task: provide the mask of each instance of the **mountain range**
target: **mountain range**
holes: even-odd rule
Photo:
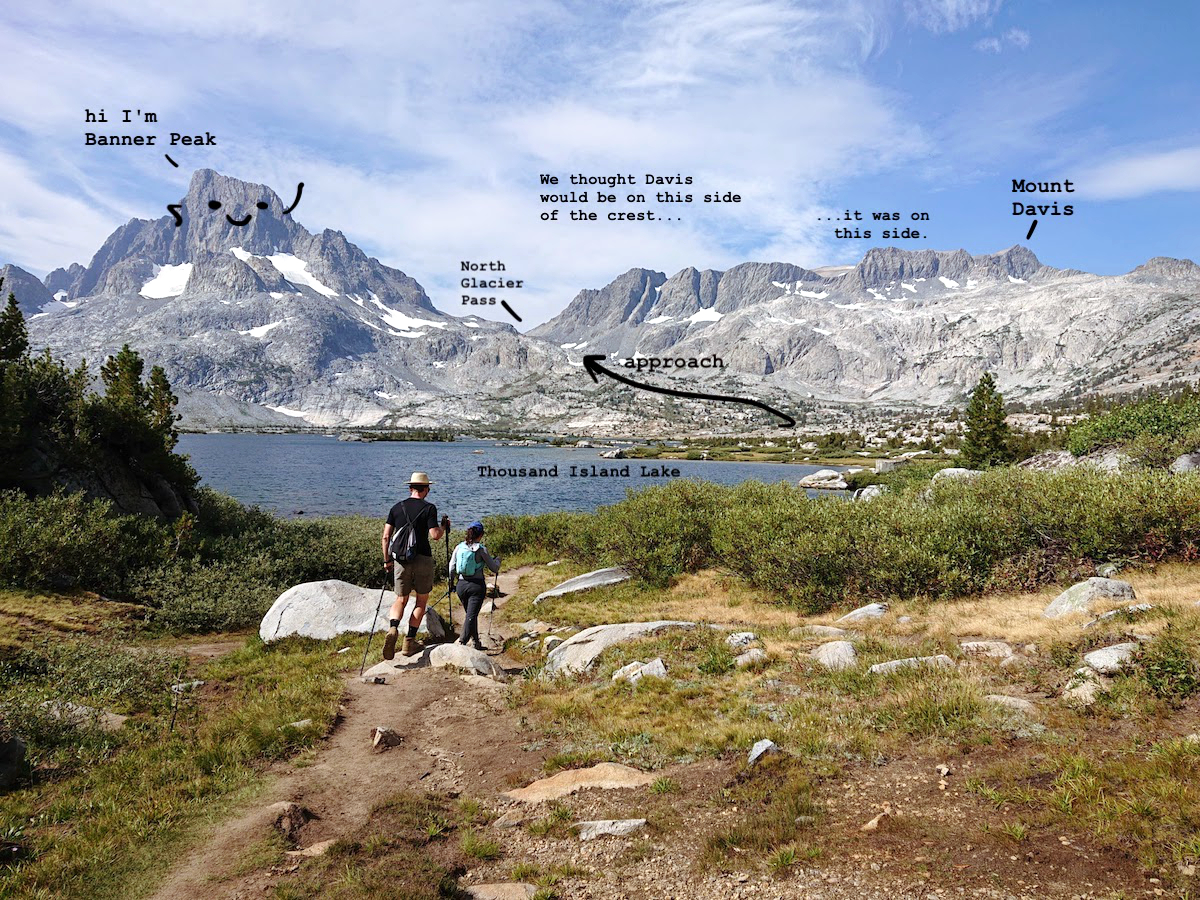
[[[27,314],[32,344],[66,359],[99,361],[127,342],[169,373],[188,425],[452,426],[575,433],[644,435],[698,427],[742,430],[772,421],[747,407],[651,395],[604,380],[595,386],[582,367],[584,354],[604,354],[611,368],[632,357],[721,358],[725,368],[636,376],[659,385],[747,396],[792,410],[820,400],[857,404],[934,405],[960,401],[983,372],[992,370],[1007,398],[1037,400],[1095,391],[1113,391],[1200,375],[1200,267],[1191,261],[1157,258],[1122,276],[1103,276],[1045,266],[1024,246],[989,255],[926,250],[871,249],[858,265],[809,269],[785,263],[744,263],[723,271],[686,269],[673,275],[635,267],[598,290],[583,290],[554,318],[523,335],[505,323],[441,313],[415,279],[366,255],[337,231],[307,232],[271,189],[201,169],[194,173],[176,219],[132,220],[112,233],[87,266],[73,264],[39,279],[11,264],[0,271]]]

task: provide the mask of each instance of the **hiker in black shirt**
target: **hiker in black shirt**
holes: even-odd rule
[[[439,541],[451,526],[447,515],[438,521],[436,507],[425,500],[432,484],[425,472],[413,472],[408,484],[410,496],[394,505],[390,511],[382,535],[382,546],[386,565],[389,571],[393,570],[394,562],[389,551],[392,534],[407,524],[411,524],[413,533],[413,555],[411,561],[401,565],[395,573],[396,599],[389,612],[390,626],[384,641],[383,659],[393,660],[399,633],[400,618],[411,594],[415,592],[416,602],[408,623],[401,653],[407,657],[421,652],[424,648],[416,639],[417,631],[423,619],[434,580],[434,568],[430,541]]]

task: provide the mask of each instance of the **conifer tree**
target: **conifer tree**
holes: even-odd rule
[[[1005,419],[1003,397],[996,389],[992,373],[985,373],[977,383],[966,411],[966,427],[961,450],[961,457],[965,465],[971,468],[984,468],[1004,463],[1010,459],[1009,434]]]
[[[133,412],[146,410],[148,397],[146,389],[141,380],[145,364],[138,353],[125,344],[117,354],[108,358],[101,368],[101,376],[106,388],[105,399],[115,407]]]
[[[152,368],[149,381],[148,401],[151,425],[162,437],[166,450],[171,451],[176,445],[179,438],[174,426],[181,416],[174,411],[179,399],[171,390],[170,383],[162,367],[157,365]]]
[[[28,334],[24,318],[14,293],[10,291],[6,307],[0,315],[0,362],[13,362],[26,356],[29,347]],[[4,279],[0,278],[0,289]]]

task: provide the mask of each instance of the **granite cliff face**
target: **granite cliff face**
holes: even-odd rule
[[[758,381],[792,396],[852,401],[939,403],[959,400],[986,370],[995,373],[1007,397],[1041,399],[1097,390],[1114,391],[1200,374],[1200,267],[1190,261],[1155,258],[1127,275],[1107,277],[1043,266],[1029,249],[1015,247],[997,254],[973,256],[965,251],[906,251],[893,248],[871,249],[857,266],[815,271],[782,264],[745,263],[723,272],[686,269],[668,279],[661,273],[636,269],[599,291],[584,292],[560,315],[531,332],[577,355],[600,352],[611,357],[720,355],[726,362],[725,376]],[[627,308],[627,286],[635,282],[655,286],[656,302],[639,302],[631,313],[614,321],[612,310]]]

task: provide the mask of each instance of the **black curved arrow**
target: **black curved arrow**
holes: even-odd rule
[[[600,365],[598,361],[606,359],[605,355],[584,355],[583,365],[594,381],[599,382],[597,372],[601,372],[616,380],[636,388],[662,394],[696,399],[738,403],[753,406],[768,412],[783,419],[785,423],[782,427],[795,427],[795,419],[788,415],[759,401],[751,399],[671,389],[638,382],[618,374]]]

